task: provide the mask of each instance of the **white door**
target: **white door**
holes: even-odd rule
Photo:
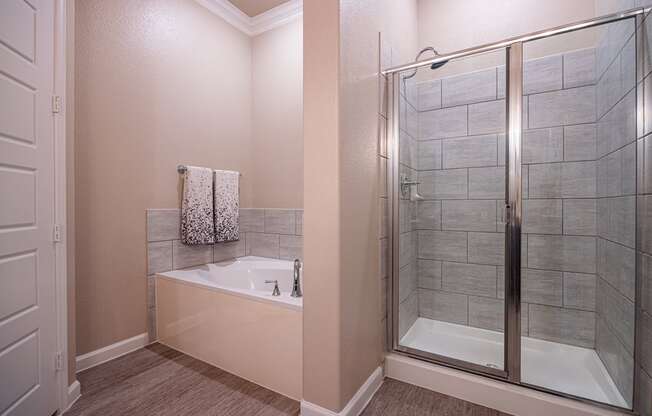
[[[55,371],[56,327],[54,242],[52,236],[54,212],[54,129],[51,105],[53,86],[54,0],[0,0],[0,415],[49,416],[57,410],[57,387]]]

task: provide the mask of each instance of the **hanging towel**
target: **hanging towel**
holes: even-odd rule
[[[215,241],[219,242],[234,241],[239,239],[239,172],[234,171],[216,170],[215,174],[214,189]]]
[[[187,166],[183,187],[183,196],[181,212],[181,239],[184,244],[191,245],[214,244],[214,221],[213,198],[213,174],[212,169],[200,167]]]

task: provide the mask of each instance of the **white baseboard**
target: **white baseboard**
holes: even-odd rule
[[[147,333],[143,333],[131,338],[123,340],[99,349],[76,357],[76,371],[79,372],[119,357],[149,344],[149,337]]]
[[[453,369],[395,354],[388,354],[385,359],[385,366],[386,376],[391,378],[487,407],[517,416],[521,415],[534,416],[622,416],[623,413],[569,399],[564,398],[527,388],[499,381]]]
[[[334,412],[304,400],[301,401],[301,416],[357,416],[362,412],[381,385],[383,381],[382,367],[378,367],[374,371],[346,405],[340,412]]]
[[[75,402],[81,397],[81,386],[78,380],[76,380],[71,384],[69,385],[68,390],[68,397],[66,410],[64,410],[64,412],[70,409]]]

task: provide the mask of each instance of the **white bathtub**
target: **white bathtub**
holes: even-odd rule
[[[160,342],[237,375],[297,400],[301,400],[302,372],[302,299],[290,297],[293,274],[293,265],[290,261],[248,256],[239,259],[158,274],[156,280],[156,316],[158,338]],[[271,296],[274,284],[265,284],[264,280],[278,280],[282,296]]]
[[[293,262],[289,261],[252,256],[247,256],[232,260],[185,269],[172,271],[158,274],[160,277],[176,279],[215,290],[260,301],[277,303],[282,306],[297,310],[302,310],[302,298],[294,298],[290,296],[292,288],[293,274]],[[272,296],[274,284],[265,283],[265,280],[278,280],[279,287],[281,292],[281,296]]]

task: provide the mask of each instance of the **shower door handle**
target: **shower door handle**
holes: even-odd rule
[[[501,223],[505,225],[508,225],[510,221],[510,217],[511,207],[509,204],[505,204],[502,208],[501,217]]]

